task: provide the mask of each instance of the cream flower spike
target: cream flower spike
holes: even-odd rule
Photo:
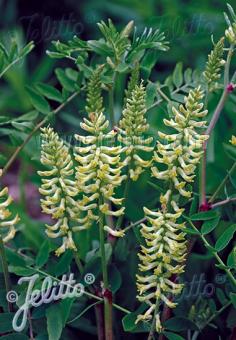
[[[184,188],[186,184],[194,181],[196,166],[200,161],[201,156],[203,152],[202,149],[204,141],[208,139],[208,136],[198,132],[199,129],[205,128],[206,121],[198,120],[206,115],[208,110],[203,110],[203,103],[198,103],[203,97],[203,93],[199,87],[194,90],[191,90],[187,98],[185,96],[185,105],[180,104],[177,110],[174,106],[172,110],[174,116],[171,120],[164,119],[165,125],[170,127],[177,131],[173,134],[166,134],[159,132],[159,135],[163,142],[157,142],[157,151],[154,156],[154,161],[165,165],[167,167],[160,172],[156,166],[152,167],[152,172],[153,176],[161,180],[170,180],[175,188],[182,196],[189,197],[191,196],[191,191],[188,191]]]
[[[20,219],[17,214],[15,217],[11,219],[12,214],[8,208],[12,202],[13,201],[12,197],[8,194],[8,188],[6,187],[0,191],[0,236],[2,237],[3,243],[6,243],[13,239],[16,233],[15,225],[19,222]],[[0,173],[0,178],[1,176],[1,171]]]
[[[136,181],[145,168],[151,166],[151,160],[145,160],[138,155],[140,151],[148,152],[152,152],[154,148],[150,146],[153,140],[153,137],[144,138],[144,133],[147,132],[149,126],[147,123],[145,116],[147,110],[145,102],[146,92],[142,82],[134,87],[133,91],[129,91],[130,95],[126,100],[126,105],[123,111],[122,118],[120,122],[120,133],[118,136],[118,140],[125,146],[124,150],[126,155],[126,159],[124,163],[129,166],[129,173],[132,180]]]
[[[75,198],[78,193],[73,176],[74,172],[73,167],[73,163],[68,148],[54,131],[51,127],[41,128],[42,133],[41,158],[41,163],[49,168],[49,170],[42,171],[38,171],[38,173],[42,178],[42,184],[38,191],[46,198],[41,199],[41,206],[43,212],[50,215],[52,219],[57,221],[52,225],[46,225],[46,234],[51,238],[62,238],[62,245],[56,251],[56,255],[59,256],[68,249],[76,250],[76,247],[72,237],[72,230],[84,229],[79,218],[79,212]]]
[[[200,88],[191,91],[185,99],[185,105],[180,105],[178,109],[173,108],[174,119],[169,120],[165,120],[165,125],[171,127],[176,130],[174,134],[170,134],[158,133],[164,142],[157,142],[157,150],[153,160],[165,167],[161,172],[156,166],[152,168],[153,176],[158,179],[165,180],[169,188],[164,195],[161,195],[160,200],[161,207],[156,213],[144,207],[145,215],[147,219],[147,223],[141,225],[141,233],[145,241],[146,245],[141,247],[139,255],[140,262],[139,267],[140,272],[137,276],[138,301],[147,303],[147,311],[142,315],[138,316],[136,322],[142,321],[148,321],[155,317],[156,323],[156,331],[161,332],[162,328],[159,316],[159,310],[155,307],[162,302],[172,309],[177,305],[173,300],[174,296],[181,293],[184,284],[172,281],[173,279],[184,271],[186,252],[185,225],[180,220],[184,210],[180,208],[176,200],[181,195],[185,197],[191,197],[191,189],[187,190],[184,188],[187,183],[193,182],[195,174],[196,166],[200,161],[202,153],[201,149],[208,136],[197,133],[197,129],[205,127],[205,122],[197,119],[204,117],[208,112],[201,109],[204,105],[198,102],[203,98],[203,94]]]
[[[178,207],[175,201],[171,201],[172,192],[168,190],[165,195],[161,196],[161,202],[163,202],[161,210],[157,212],[153,212],[146,208],[144,208],[148,223],[142,224],[141,233],[145,240],[146,246],[141,246],[141,250],[138,255],[140,260],[139,269],[140,273],[137,278],[138,301],[147,303],[148,309],[144,315],[139,315],[136,322],[139,322],[140,320],[147,321],[153,318],[157,301],[165,303],[169,308],[173,308],[177,305],[170,299],[170,295],[173,297],[181,292],[183,285],[179,283],[173,282],[173,275],[181,274],[184,270],[184,261],[186,254],[186,243],[183,223],[179,223],[178,219],[182,216],[183,210]],[[156,319],[156,329],[159,333],[162,328],[160,324],[159,314],[157,312]]]
[[[75,147],[75,159],[78,163],[76,170],[77,187],[82,198],[78,205],[79,209],[83,215],[83,225],[88,228],[92,225],[94,221],[98,221],[98,210],[105,215],[121,216],[124,212],[124,206],[115,211],[111,210],[110,205],[112,204],[121,206],[123,200],[115,198],[115,190],[122,182],[127,177],[121,174],[123,166],[120,160],[120,155],[122,151],[121,146],[114,146],[116,133],[114,130],[107,132],[109,126],[109,122],[103,113],[99,111],[94,112],[88,112],[88,118],[84,118],[81,127],[88,134],[87,136],[75,135],[75,139],[79,142],[80,146]],[[99,108],[102,107],[101,95],[99,86],[97,86],[99,93],[95,98],[100,98],[99,103]],[[87,97],[87,108],[93,107],[90,96]],[[90,80],[91,83],[95,83],[93,77],[99,78],[96,70],[93,76]],[[98,72],[102,72],[101,67]]]

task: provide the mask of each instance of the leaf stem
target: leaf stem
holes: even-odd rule
[[[212,252],[214,256],[225,272],[235,287],[236,285],[236,280],[232,273],[231,274],[230,268],[229,270],[221,259],[216,251],[215,250]],[[212,248],[212,247],[205,237],[205,236],[201,234],[197,228],[188,217],[184,216],[183,216],[188,222],[194,230],[195,230],[202,240],[207,249]]]
[[[78,92],[77,90],[76,92],[71,95],[71,96],[67,98],[65,102],[64,102],[60,105],[54,110],[47,115],[44,119],[39,122],[26,138],[23,143],[19,146],[17,148],[10,158],[7,163],[2,170],[2,176],[6,174],[7,171],[12,164],[14,162],[18,155],[26,145],[31,139],[36,132],[46,123],[51,116],[56,114],[64,108],[65,106],[66,105],[77,96]]]
[[[236,197],[232,198],[228,198],[222,201],[218,202],[215,203],[211,205],[211,207],[212,209],[217,208],[220,206],[227,204],[231,202],[232,202],[236,201]]]
[[[61,280],[54,276],[37,268],[35,268],[31,266],[26,266],[27,268],[32,269],[46,277],[50,277],[51,278],[57,282],[61,282]],[[84,295],[89,296],[87,297],[93,298],[98,301],[103,302],[103,298],[100,297],[96,295],[85,290],[83,291]],[[113,307],[127,314],[129,314],[132,312],[125,308],[115,303],[112,303]],[[71,285],[69,285],[70,288],[75,288]]]
[[[235,162],[230,169],[225,177],[216,190],[212,196],[209,200],[209,203],[213,202],[220,192],[233,172],[236,168],[236,162]]]
[[[169,104],[171,101],[159,87],[157,87],[157,90],[158,92],[164,100],[166,100]]]
[[[5,248],[4,246],[2,237],[0,235],[0,255],[2,267],[4,279],[6,289],[6,293],[8,293],[11,289],[11,283],[9,274],[8,269],[7,259],[6,257]],[[9,301],[8,303],[8,308],[9,312],[11,312],[13,311],[13,307],[11,303]]]
[[[0,74],[0,78],[2,78],[2,77],[9,69],[20,61],[20,60],[24,58],[24,55],[20,56],[19,56],[9,64],[7,65],[5,69],[3,69],[3,70]]]

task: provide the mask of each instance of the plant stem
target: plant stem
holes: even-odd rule
[[[105,332],[105,339],[107,340],[111,340],[113,339],[112,328],[112,294],[109,289],[108,275],[106,259],[105,248],[104,226],[103,223],[103,215],[100,211],[99,214],[99,230],[100,246],[100,250],[101,262],[103,279],[104,301],[104,310]],[[100,197],[99,202],[99,206],[102,205],[102,200]]]
[[[221,183],[218,187],[215,192],[209,200],[209,203],[213,202],[220,192],[222,188],[223,188],[227,181],[230,177],[233,172],[236,168],[236,161],[232,166],[230,170],[229,170],[227,174]]]
[[[204,326],[201,329],[201,330],[207,326],[212,320],[220,314],[233,303],[230,301],[229,300],[226,304],[212,315],[209,318],[206,322]]]
[[[3,69],[3,70],[0,74],[0,78],[2,78],[2,77],[10,68],[16,64],[22,59],[25,57],[21,56],[19,57],[18,57],[9,64],[7,65],[5,69]]]
[[[126,232],[131,229],[141,224],[142,223],[146,222],[147,218],[145,217],[141,219],[136,222],[133,223],[126,227],[124,230]]]
[[[74,258],[78,269],[81,275],[83,273],[83,269],[84,269],[80,259],[79,255],[77,251],[74,251]]]
[[[201,170],[200,183],[201,181],[200,196],[201,200],[200,201],[200,205],[205,204],[206,202],[206,167],[207,147],[209,139],[204,142],[203,147],[203,153],[204,151],[203,158],[201,164]],[[212,132],[215,126],[224,107],[228,94],[227,90],[226,88],[223,92],[220,100],[213,115],[209,125],[205,133],[210,138]]]
[[[54,276],[37,268],[29,266],[25,266],[27,267],[25,268],[32,269],[46,277],[50,277],[51,278],[55,281],[60,283],[61,281],[61,280]],[[87,297],[93,298],[98,301],[103,302],[103,298],[100,297],[92,293],[88,292],[85,289],[84,291],[84,295],[89,296]],[[113,303],[112,302],[113,307],[125,313],[125,314],[129,314],[132,312],[117,304]],[[71,288],[73,288],[75,287],[71,285],[67,285]]]
[[[156,315],[159,308],[159,301],[157,298],[155,309],[153,318],[149,334],[147,340],[151,340],[156,338],[154,338],[155,333],[156,319]]]
[[[125,203],[128,198],[128,195],[130,183],[130,181],[129,170],[128,172],[127,179],[125,184],[124,193],[123,198],[124,196],[124,201]],[[120,215],[117,221],[116,225],[116,229],[119,230],[122,224],[124,217],[124,215]]]
[[[232,202],[236,201],[236,197],[232,198],[229,198],[219,202],[215,202],[217,203],[211,205],[211,207],[212,209],[217,208],[220,206],[227,204],[231,202]]]
[[[159,87],[157,87],[157,91],[161,96],[161,97],[169,103],[171,102],[171,101]]]
[[[230,65],[234,50],[234,44],[231,44],[229,49],[226,62],[225,66],[224,79],[224,87],[226,88],[227,84],[228,86],[229,80],[229,75]]]
[[[68,323],[71,323],[78,319],[84,314],[91,308],[94,307],[95,314],[96,320],[97,330],[98,336],[98,340],[105,340],[104,327],[103,306],[101,301],[96,301],[96,302],[86,308],[76,317]],[[79,255],[77,251],[74,251],[74,258],[78,269],[81,275],[82,275],[84,269],[80,259]],[[88,287],[89,291],[93,293],[93,291],[94,291],[92,287]]]
[[[40,121],[30,133],[22,144],[19,146],[17,148],[7,163],[2,170],[2,176],[4,175],[15,160],[20,152],[31,139],[36,132],[46,123],[51,116],[52,115],[56,114],[64,108],[65,106],[66,105],[77,96],[78,92],[78,91],[74,93],[69,97],[67,98],[65,102],[64,102],[60,105],[43,119],[44,120]]]
[[[209,136],[210,139],[210,137],[212,132],[217,122],[224,107],[226,101],[228,97],[229,93],[227,89],[227,85],[229,84],[229,77],[230,65],[234,49],[234,45],[232,44],[231,44],[229,49],[225,66],[224,77],[224,90],[221,97],[219,102],[212,117],[208,127],[206,130],[205,134]],[[200,206],[206,204],[207,200],[206,199],[206,171],[207,147],[209,139],[204,142],[203,147],[203,159],[201,163],[200,186]]]
[[[112,83],[111,87],[109,91],[109,108],[110,118],[110,122],[112,129],[115,125],[115,120],[114,103],[114,97],[115,85],[117,74],[118,73],[114,72],[113,77]]]
[[[235,287],[236,285],[236,280],[232,273],[231,274],[230,268],[229,270],[221,259],[216,251],[214,251],[212,252],[214,256],[220,265],[222,266],[222,270],[224,270],[227,275]],[[207,249],[212,248],[212,247],[205,237],[206,236],[202,235],[196,227],[189,218],[185,216],[184,218],[188,221],[191,226],[198,234],[202,240]]]
[[[8,270],[8,266],[6,256],[5,250],[2,238],[0,235],[0,255],[2,267],[4,279],[6,289],[6,293],[8,293],[11,289],[11,283],[9,274]],[[11,303],[9,301],[8,303],[8,308],[9,312],[11,312],[13,311],[13,307]]]

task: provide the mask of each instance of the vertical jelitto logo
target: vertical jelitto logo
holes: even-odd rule
[[[41,285],[41,289],[35,289],[35,286],[39,278],[39,274],[36,274],[29,277],[23,277],[18,280],[18,285],[27,284],[28,286],[26,292],[25,300],[23,304],[19,307],[14,316],[12,321],[12,325],[13,329],[17,332],[22,332],[26,325],[28,312],[31,307],[38,307],[44,304],[48,304],[54,301],[62,300],[66,298],[78,298],[82,296],[85,291],[85,286],[81,283],[76,283],[73,272],[67,278],[67,275],[63,275],[61,280],[56,280],[50,276],[45,277]],[[17,302],[18,298],[18,293],[12,290],[7,293],[6,298],[8,302],[13,303]],[[91,273],[87,273],[84,277],[84,281],[86,285],[92,285],[95,281],[95,276]]]

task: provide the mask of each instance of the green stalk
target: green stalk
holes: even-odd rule
[[[147,340],[150,340],[155,339],[155,331],[156,319],[156,315],[159,308],[159,300],[157,300],[156,303],[154,314],[154,315],[151,326],[149,334]]]
[[[128,198],[128,195],[130,183],[130,181],[129,170],[128,172],[127,179],[125,184],[124,193],[124,201],[125,203]],[[116,230],[119,230],[122,224],[124,217],[124,215],[120,215],[117,221],[116,226]]]
[[[74,251],[74,259],[80,274],[82,274],[84,269],[78,253],[77,251]]]
[[[103,215],[100,211],[99,214],[99,230],[100,246],[100,250],[101,262],[103,279],[104,301],[104,310],[105,332],[105,339],[107,340],[111,340],[113,339],[112,326],[112,297],[111,293],[109,289],[108,274],[106,261],[105,246],[104,228],[103,221]],[[100,197],[99,202],[99,206],[102,205],[102,200]]]
[[[0,255],[2,267],[4,278],[5,285],[6,289],[6,292],[9,292],[11,289],[11,283],[9,274],[8,270],[8,266],[6,256],[5,250],[2,238],[0,235]],[[9,301],[8,303],[8,308],[9,312],[11,312],[13,311],[13,307],[11,303]]]
[[[227,90],[227,86],[229,83],[229,79],[230,65],[234,50],[234,46],[232,43],[228,52],[224,73],[224,90],[222,94],[219,102],[212,117],[208,127],[205,133],[210,138],[212,132],[219,118],[229,94]],[[204,142],[203,149],[204,154],[200,169],[201,169],[200,180],[200,206],[206,203],[206,167],[207,150],[208,140]],[[207,98],[206,103],[206,105],[208,100]]]
[[[230,269],[227,268],[225,264],[221,259],[217,252],[215,251],[213,251],[213,254],[217,261],[221,266],[222,270],[224,270],[230,280],[235,287],[236,287],[236,279],[232,273],[231,273]],[[212,247],[205,237],[206,236],[202,235],[196,227],[188,217],[184,216],[184,218],[188,221],[191,226],[197,233],[202,240],[207,249],[212,248]]]
[[[112,129],[115,125],[115,120],[114,103],[114,97],[115,85],[117,74],[118,73],[114,72],[113,77],[112,83],[111,87],[109,91],[109,108],[110,118],[110,122]]]

